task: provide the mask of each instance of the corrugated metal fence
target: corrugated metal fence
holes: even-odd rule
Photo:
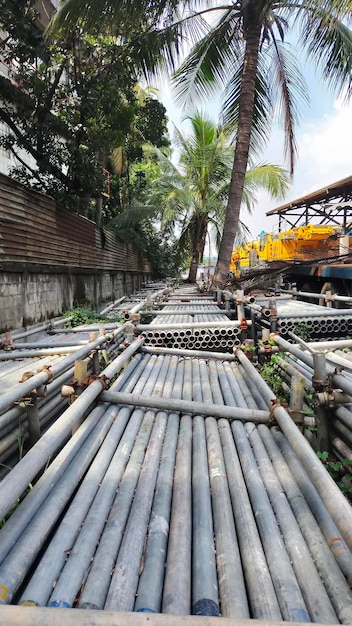
[[[124,271],[144,273],[150,273],[149,265],[132,245],[119,240],[114,234],[104,229],[98,229],[94,223],[83,217],[70,212],[57,204],[55,200],[43,194],[29,190],[8,177],[0,174],[0,260],[3,268],[14,268],[13,264],[56,267],[79,268],[86,270]]]

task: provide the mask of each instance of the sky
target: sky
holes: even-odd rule
[[[295,171],[290,190],[282,201],[274,201],[264,193],[258,194],[256,205],[251,216],[244,209],[241,218],[251,231],[253,239],[263,230],[270,232],[278,221],[275,216],[266,217],[266,212],[287,202],[304,196],[352,174],[352,101],[348,104],[334,96],[309,70],[306,75],[309,91],[310,102],[301,113],[301,119],[296,131],[298,154]],[[260,161],[272,162],[283,167],[288,167],[284,160],[284,136],[280,129],[273,128],[266,152],[260,157]],[[171,137],[174,125],[186,132],[187,128],[182,121],[185,114],[174,101],[170,89],[165,87],[159,91],[159,96],[167,110],[169,121],[169,129]],[[215,122],[217,118],[217,103],[210,106],[201,105],[201,109],[207,113]]]

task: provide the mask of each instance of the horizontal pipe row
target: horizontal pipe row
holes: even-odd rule
[[[115,611],[122,624],[129,611],[165,613],[165,622],[177,615],[177,625],[186,622],[190,613],[212,617],[220,615],[237,623],[252,617],[264,624],[286,622],[349,623],[352,619],[352,597],[345,577],[352,559],[348,548],[350,511],[342,506],[337,487],[327,482],[327,494],[315,488],[316,482],[326,482],[327,472],[321,465],[321,471],[306,448],[303,437],[282,407],[271,406],[275,397],[240,350],[236,359],[189,352],[148,347],[134,356],[111,391],[95,393],[81,405],[76,399],[77,417],[84,420],[71,440],[59,442],[56,457],[21,503],[0,532],[0,601],[51,606],[53,620],[75,604],[78,624],[85,607],[95,617],[94,608],[103,609],[101,619]],[[274,427],[269,420],[269,408],[279,424]],[[147,623],[154,624],[164,616],[150,616]],[[121,362],[105,372],[109,379]],[[25,606],[13,610],[32,611]],[[265,423],[254,424],[256,416]],[[296,470],[305,472],[303,480]],[[134,348],[140,351],[141,341]]]
[[[0,569],[0,584],[7,592],[9,601],[49,604],[53,607],[79,606],[124,611],[134,609],[186,615],[192,613],[258,619],[334,622],[349,618],[352,608],[351,592],[336,562],[332,574],[320,553],[310,554],[326,541],[312,537],[306,556],[294,550],[304,528],[304,519],[292,530],[285,507],[263,498],[270,484],[263,484],[259,492],[264,451],[257,445],[272,431],[266,426],[262,432],[252,423],[247,426],[237,420],[204,418],[205,407],[222,406],[223,411],[246,412],[249,418],[259,408],[247,382],[254,377],[251,372],[244,377],[236,363],[227,361],[144,354],[130,375],[126,375],[120,390],[114,393],[123,404],[110,405],[108,395],[101,396],[104,413],[97,424],[102,436],[93,428],[84,445],[77,447],[47,497],[35,508],[36,499],[53,483],[45,480],[24,498],[12,520],[0,532],[0,548],[6,547]],[[127,407],[124,403],[128,395],[139,396],[141,403],[153,397],[168,403],[168,408]],[[287,532],[288,545],[273,543],[273,537]],[[265,458],[265,479],[278,470]],[[60,507],[64,507],[65,515],[58,527]],[[191,421],[189,416],[192,409],[200,411]],[[206,478],[205,467],[209,473],[203,486],[197,477]],[[90,461],[91,445],[98,446]],[[32,504],[29,509],[25,503],[29,497]],[[125,414],[124,420],[111,418]],[[80,480],[79,491],[73,487]],[[305,567],[310,580],[304,578]],[[20,588],[25,578],[26,588]],[[116,439],[111,435],[115,427]]]
[[[166,304],[162,312],[163,321],[159,315],[148,325],[143,324],[137,326],[138,330],[143,330],[143,334],[146,338],[146,344],[178,349],[219,351],[226,352],[231,352],[234,346],[241,344],[239,336],[239,321],[230,321],[225,313],[221,311],[216,304],[199,304],[196,309],[193,303],[185,303],[173,304]]]
[[[332,317],[328,319],[325,317],[316,317],[312,318],[308,317],[292,317],[278,320],[278,328],[282,335],[287,335],[290,331],[294,331],[302,326],[306,327],[307,331],[312,338],[321,337],[329,337],[333,336],[337,337],[343,335],[348,335],[352,330],[352,316],[342,318],[336,318]]]
[[[204,626],[204,617],[149,614],[128,612],[124,613],[93,611],[79,611],[75,609],[57,609],[54,613],[51,609],[35,607],[26,607],[26,626],[62,626],[63,622],[67,626],[116,626],[118,620],[118,626]],[[23,608],[12,606],[2,607],[2,616],[7,626],[18,626],[23,618]],[[221,626],[250,626],[251,622],[242,618],[221,618]],[[296,626],[297,622],[291,622],[267,619],[260,622],[260,626]],[[207,617],[206,626],[219,626],[219,619],[215,617]],[[308,626],[308,623],[302,624],[302,626]]]
[[[108,366],[103,371],[100,379],[96,379],[63,414],[60,418],[41,438],[0,484],[0,518],[6,515],[33,478],[48,460],[68,434],[81,415],[94,401],[101,391],[104,385],[104,376],[107,380],[116,374],[124,363],[136,352],[143,342],[143,339],[138,339],[130,346]]]

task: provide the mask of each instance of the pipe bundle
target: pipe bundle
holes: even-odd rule
[[[251,411],[266,411],[270,403],[258,385],[251,366],[229,360],[192,358],[164,354],[154,355],[138,352],[113,386],[111,391],[172,400],[172,409],[155,409],[92,401],[84,410],[87,416],[70,441],[57,451],[57,455],[0,531],[0,598],[3,603],[36,604],[40,606],[92,608],[120,611],[144,611],[183,615],[220,615],[236,619],[283,620],[326,623],[345,623],[352,620],[352,594],[345,577],[352,582],[352,560],[344,535],[314,487],[315,476],[307,473],[301,485],[294,473],[293,452],[289,428],[286,437],[279,428],[250,422]],[[176,401],[237,408],[248,413],[248,421],[194,415],[174,408]],[[22,460],[7,478],[7,491],[11,491],[19,476]],[[340,509],[336,486],[336,515]]]
[[[0,475],[5,475],[21,457],[24,449],[28,448],[28,439],[31,439],[30,412],[35,411],[38,422],[38,431],[44,431],[63,411],[67,405],[67,400],[60,395],[61,387],[73,379],[75,359],[88,358],[87,370],[89,374],[97,373],[93,355],[97,355],[96,350],[102,349],[107,358],[113,358],[117,354],[124,335],[123,328],[107,336],[102,336],[89,342],[89,331],[80,329],[82,339],[71,339],[76,336],[67,329],[60,342],[50,339],[46,342],[30,343],[29,348],[24,344],[15,341],[13,345],[14,349],[0,353],[0,377],[2,384],[2,406],[0,412]],[[31,388],[25,390],[23,380],[30,384],[33,374],[43,371],[43,381],[39,385],[33,384]],[[4,401],[8,394],[9,402]]]
[[[265,319],[265,312],[269,310],[269,301],[275,310],[274,314],[277,321],[277,327],[281,334],[285,336],[291,331],[295,332],[300,327],[304,326],[309,334],[311,338],[332,337],[338,337],[347,335],[352,332],[352,312],[351,308],[343,309],[329,308],[310,303],[290,299],[274,298],[264,300],[257,298],[261,305],[262,315]]]
[[[205,328],[191,328],[191,324],[186,322],[187,326],[185,329],[166,329],[168,330],[143,331],[146,341],[146,345],[193,350],[204,350],[228,352],[232,352],[233,347],[240,345],[240,329],[235,327],[231,328],[207,328],[205,323]]]
[[[164,311],[149,324],[136,326],[144,334],[125,349],[64,412],[0,484],[0,516],[5,518],[0,533],[0,604],[28,605],[69,608],[112,611],[228,617],[239,621],[250,618],[273,623],[281,621],[330,623],[352,623],[352,509],[282,406],[241,350],[236,350],[236,358],[225,353],[240,343],[240,322],[231,322],[215,304],[198,298],[189,286],[172,293],[156,285]],[[311,361],[304,357],[284,368],[289,381],[295,366],[303,372],[307,386],[311,384]],[[143,301],[131,303],[127,317],[141,310],[148,302],[149,312],[159,297],[142,292]],[[352,396],[352,376],[334,374],[335,385]],[[13,393],[0,397],[3,415],[12,410]],[[55,366],[54,382],[67,373],[61,358]],[[346,430],[352,425],[350,417],[337,417]],[[103,391],[104,381],[115,380],[108,391]],[[293,345],[279,338],[283,349]],[[42,373],[34,378],[44,384]]]
[[[327,352],[325,356],[328,369],[331,375],[336,368],[343,368],[343,375],[332,376],[331,381],[334,388],[343,390],[347,395],[345,406],[331,403],[328,407],[329,411],[327,448],[330,448],[335,457],[345,463],[346,472],[352,473],[351,466],[348,462],[352,459],[352,416],[351,405],[349,401],[352,393],[352,364],[351,355],[338,350],[334,352]],[[288,378],[291,383],[293,372],[298,372],[304,379],[309,390],[313,392],[314,365],[312,355],[303,350],[300,346],[294,345],[277,336],[274,341],[287,352],[286,361],[279,357],[277,365]]]
[[[327,337],[341,337],[352,333],[352,318],[351,314],[340,316],[341,315],[335,316],[330,314],[330,316],[298,317],[294,316],[282,318],[281,316],[278,322],[278,328],[282,335],[287,335],[290,331],[294,331],[301,326],[305,326],[310,337],[314,338]]]
[[[176,305],[169,303],[165,305],[160,313],[147,327],[143,324],[139,327],[146,339],[146,345],[159,346],[170,348],[196,350],[208,350],[216,352],[232,352],[234,346],[241,345],[239,322],[230,322],[226,314],[214,303],[204,302],[201,297],[196,300],[192,289],[186,291],[190,297],[190,302]],[[179,290],[176,291],[179,298]]]

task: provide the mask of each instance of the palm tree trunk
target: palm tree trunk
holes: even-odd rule
[[[204,250],[208,224],[207,214],[205,213],[198,217],[197,223],[194,229],[194,238],[192,248],[192,254],[188,278],[188,282],[192,283],[196,282],[198,268],[199,264],[203,259]]]
[[[241,81],[241,92],[239,102],[239,114],[235,153],[224,226],[222,238],[220,245],[218,258],[213,281],[215,286],[223,286],[226,282],[229,271],[229,267],[235,236],[237,231],[248,159],[254,110],[256,78],[261,30],[260,25],[249,26],[246,32],[246,46],[243,73]]]
[[[189,274],[187,280],[187,282],[191,283],[195,283],[196,281],[199,262],[198,253],[193,253],[192,256],[189,270]]]

